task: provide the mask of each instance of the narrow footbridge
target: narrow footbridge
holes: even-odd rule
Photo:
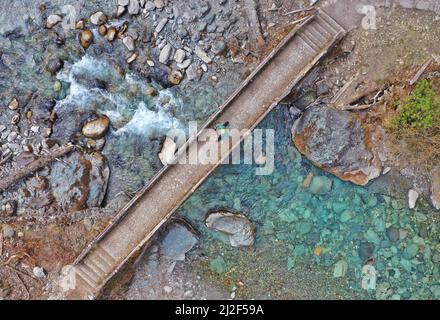
[[[243,137],[232,137],[232,143],[221,151],[215,164],[200,165],[180,164],[165,166],[117,215],[105,230],[87,246],[74,263],[75,287],[66,294],[67,299],[88,299],[97,297],[104,286],[137,251],[141,249],[155,233],[179,207],[230,154],[233,148],[239,145]],[[346,32],[340,25],[322,10],[318,11],[296,26],[277,47],[257,68],[207,122],[203,128],[214,128],[216,124],[229,121],[231,128],[253,130],[265,117],[298,83]],[[191,137],[179,151],[176,157],[187,157],[187,150],[193,147],[201,148],[205,143],[196,138],[201,134],[202,129],[197,136]]]

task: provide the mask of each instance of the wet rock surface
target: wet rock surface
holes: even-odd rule
[[[53,191],[53,195],[58,204],[66,211],[76,211],[92,207],[100,207],[106,194],[110,172],[106,160],[98,153],[86,154],[74,153],[65,159],[69,166],[58,163],[52,167],[51,173],[48,177]]]
[[[230,245],[234,247],[248,246],[252,246],[255,240],[254,237],[254,228],[252,222],[245,217],[244,215],[227,212],[218,212],[209,214],[205,222],[207,227],[223,233],[229,236]]]
[[[376,178],[380,175],[382,167],[369,142],[370,138],[368,132],[354,114],[350,112],[337,110],[323,105],[308,108],[304,113],[295,123],[292,130],[293,140],[299,151],[315,164],[321,168],[329,172],[334,174],[343,180],[352,182],[359,185],[365,185],[371,180]]]

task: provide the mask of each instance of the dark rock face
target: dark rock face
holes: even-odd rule
[[[99,207],[102,203],[106,193],[110,170],[104,157],[100,154],[96,152],[92,154],[74,152],[65,159],[69,166],[58,162],[53,164],[49,178],[55,200],[65,211],[71,212],[93,207]]]
[[[341,179],[347,181],[360,185],[365,185],[371,180],[378,177],[381,172],[381,164],[371,147],[369,141],[370,139],[368,130],[363,127],[360,121],[354,113],[347,111],[338,110],[321,105],[307,109],[303,115],[296,121],[292,129],[293,140],[298,150],[316,165],[321,168],[335,175]]]
[[[367,242],[362,242],[361,244],[360,242],[358,253],[359,253],[359,257],[364,261],[371,259],[373,256],[375,248],[374,244]]]

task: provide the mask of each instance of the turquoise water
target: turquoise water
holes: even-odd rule
[[[406,198],[378,183],[368,187],[360,187],[340,180],[316,168],[297,152],[292,143],[289,129],[291,124],[286,108],[277,107],[259,127],[275,129],[275,172],[268,176],[255,176],[255,167],[248,165],[225,165],[220,167],[186,202],[177,214],[191,223],[200,233],[199,249],[203,252],[197,264],[204,272],[206,279],[230,290],[237,290],[237,298],[367,298],[390,299],[440,299],[440,251],[437,213],[420,198],[415,210],[408,210]],[[224,236],[205,227],[204,222],[206,214],[219,209],[225,209],[246,215],[255,225],[256,244],[254,248],[232,248]],[[308,173],[328,177],[332,184],[331,190],[325,195],[315,195],[302,185]],[[362,267],[367,264],[375,267],[376,287],[370,283],[370,289],[366,290],[362,287]],[[335,276],[335,265],[348,267],[345,273],[338,270],[340,278]]]

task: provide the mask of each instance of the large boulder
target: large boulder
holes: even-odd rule
[[[65,211],[72,212],[88,208],[99,207],[102,203],[106,193],[110,172],[107,162],[103,156],[97,152],[90,154],[79,152],[74,152],[65,158],[65,162],[57,162],[52,165],[49,180],[54,197],[59,206]]]
[[[369,131],[361,122],[356,114],[348,111],[342,111],[322,105],[307,109],[304,113],[295,123],[292,129],[293,140],[298,150],[317,166],[335,175],[345,181],[349,181],[358,185],[365,185],[371,180],[380,176],[382,167],[377,155],[372,148],[371,139]]]
[[[223,233],[228,235],[231,246],[235,247],[246,246],[252,246],[254,242],[254,228],[252,222],[243,215],[226,212],[218,212],[209,214],[205,222],[207,227]]]
[[[174,260],[181,261],[185,260],[185,255],[197,244],[198,240],[197,236],[187,226],[179,222],[175,222],[170,224],[167,228],[166,233],[160,245],[160,251],[161,255],[170,259]]]

